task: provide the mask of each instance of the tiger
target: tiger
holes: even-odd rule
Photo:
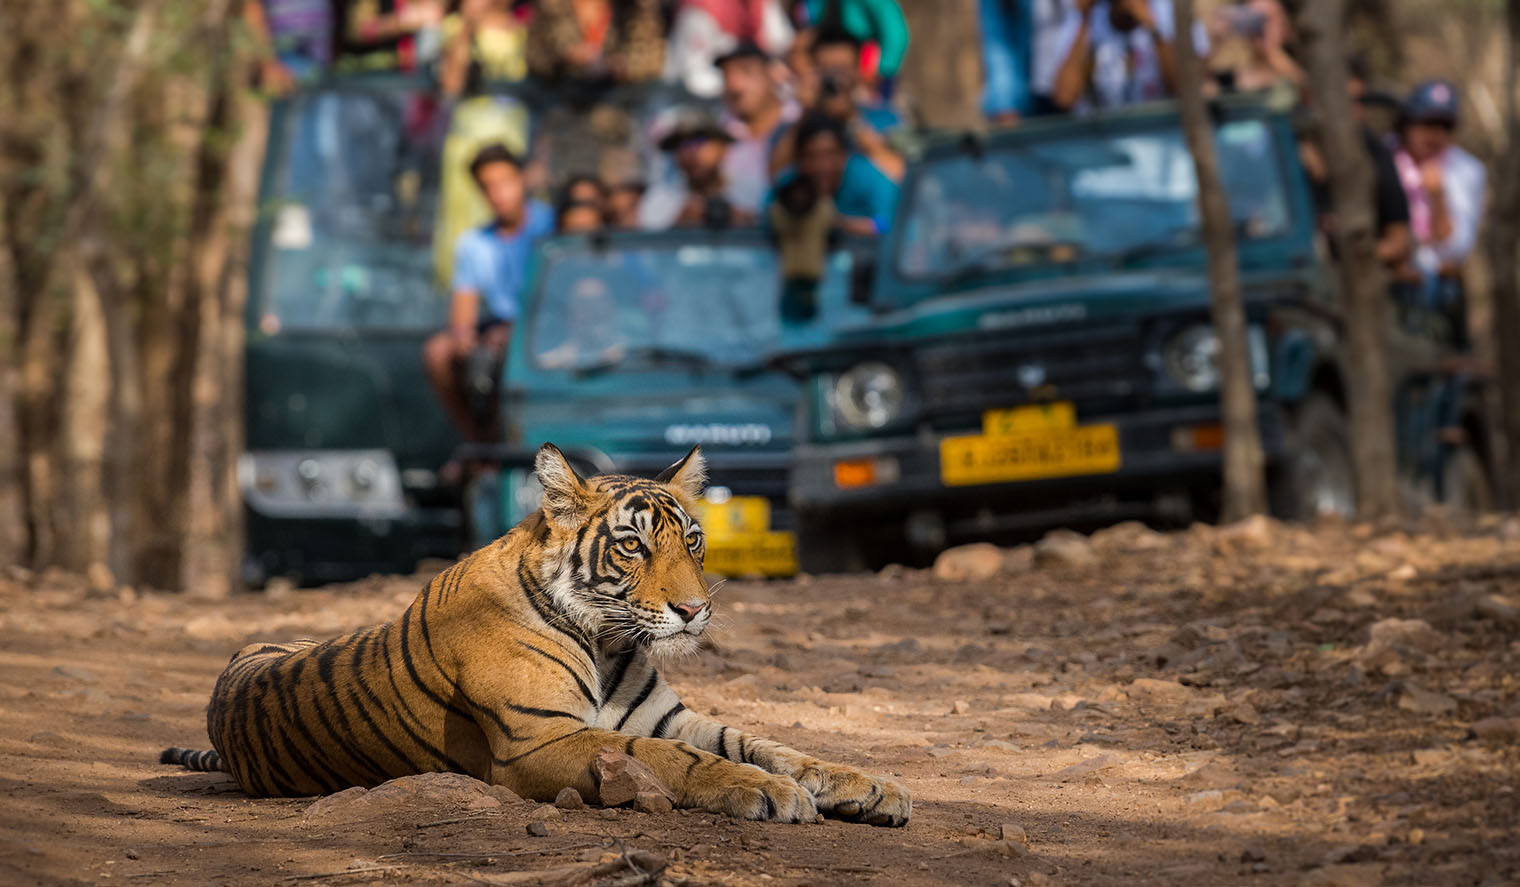
[[[803,823],[827,817],[882,826],[905,826],[912,814],[910,794],[899,781],[817,758],[687,709],[654,662],[696,652],[712,619],[712,591],[703,573],[705,537],[693,508],[706,484],[706,462],[698,446],[652,479],[614,474],[582,478],[555,445],[544,444],[533,462],[542,493],[540,507],[502,537],[436,576],[397,619],[333,639],[251,644],[236,652],[215,683],[206,715],[212,750],[164,749],[160,763],[228,772],[245,793],[257,797],[318,795],[424,772],[458,771],[539,801],[552,801],[566,786],[599,803],[598,755],[604,748],[622,752],[647,765],[674,796],[676,805],[748,820]]]

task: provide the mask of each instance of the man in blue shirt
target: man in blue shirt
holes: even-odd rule
[[[768,202],[774,202],[777,194],[795,180],[803,179],[818,198],[832,200],[834,211],[834,226],[847,233],[872,236],[884,233],[891,227],[898,195],[898,186],[863,155],[853,150],[845,122],[825,113],[813,112],[804,117],[794,130],[796,167],[785,171],[779,176]]]
[[[448,328],[429,338],[423,349],[423,364],[437,396],[468,441],[489,441],[495,418],[474,415],[466,398],[467,367],[476,349],[485,349],[499,366],[515,320],[535,242],[554,230],[554,214],[548,206],[526,198],[521,160],[500,143],[484,146],[471,162],[471,173],[494,215],[488,225],[466,231],[456,242]]]

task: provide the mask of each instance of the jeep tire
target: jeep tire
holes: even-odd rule
[[[1272,490],[1273,510],[1285,520],[1309,521],[1330,513],[1350,518],[1356,511],[1356,479],[1350,444],[1349,426],[1342,410],[1329,396],[1321,392],[1313,392],[1300,404],[1291,421],[1287,456],[1277,471]]]

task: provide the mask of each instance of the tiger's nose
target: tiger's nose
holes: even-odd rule
[[[689,623],[697,617],[707,605],[705,601],[692,601],[680,603],[672,603],[669,605],[683,621]]]

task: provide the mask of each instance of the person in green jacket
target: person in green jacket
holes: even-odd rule
[[[889,80],[897,75],[909,44],[909,30],[897,0],[803,0],[808,28],[816,30],[831,16],[836,17],[840,25],[864,43],[873,43],[878,46],[880,55],[875,74],[880,78]]]

